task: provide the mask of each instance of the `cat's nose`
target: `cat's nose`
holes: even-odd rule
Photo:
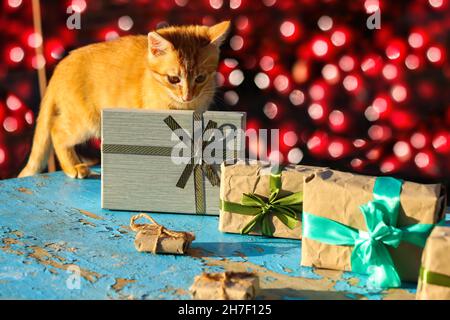
[[[192,93],[188,93],[182,96],[182,100],[185,102],[187,102],[191,101],[193,97]]]

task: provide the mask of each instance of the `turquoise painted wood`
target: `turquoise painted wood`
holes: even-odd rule
[[[220,233],[217,229],[219,217],[169,214],[151,214],[158,222],[172,229],[191,231],[197,235],[188,256],[158,255],[137,252],[133,245],[134,235],[128,226],[132,212],[101,210],[100,205],[100,175],[97,167],[97,173],[87,180],[72,180],[60,172],[27,178],[0,181],[0,299],[190,299],[189,288],[195,276],[203,271],[250,270],[257,272],[260,277],[262,290],[257,299],[378,299],[389,298],[414,299],[415,284],[405,284],[404,288],[386,291],[370,290],[365,285],[365,277],[349,273],[300,267],[300,241]],[[153,189],[149,183],[149,193]],[[177,201],[168,197],[167,201]]]

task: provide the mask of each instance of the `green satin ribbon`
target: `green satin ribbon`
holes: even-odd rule
[[[419,277],[422,282],[429,284],[441,286],[450,288],[450,276],[444,274],[436,273],[422,267],[421,267],[420,271],[420,275]]]
[[[246,215],[250,215],[255,217],[241,230],[241,234],[247,234],[251,231],[258,225],[260,225],[262,234],[266,236],[274,236],[270,222],[270,215],[274,215],[285,225],[290,229],[294,229],[298,222],[297,214],[301,212],[302,208],[303,195],[301,191],[284,197],[279,196],[281,189],[281,174],[282,168],[277,166],[272,171],[270,178],[270,194],[269,199],[256,194],[243,194],[240,204],[221,200],[221,210]]]
[[[364,217],[368,231],[362,231],[345,225],[333,220],[304,212],[302,220],[303,236],[314,240],[333,245],[354,246],[351,256],[352,271],[369,275],[368,282],[369,286],[385,288],[390,287],[398,287],[402,284],[390,254],[386,246],[397,248],[402,241],[410,243],[423,248],[426,240],[434,225],[432,224],[415,224],[400,228],[396,227],[399,211],[402,181],[391,177],[380,177],[376,179],[373,191],[375,199],[359,207]]]

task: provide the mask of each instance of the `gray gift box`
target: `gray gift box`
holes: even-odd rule
[[[227,112],[213,111],[199,112],[180,110],[155,111],[151,110],[127,109],[103,109],[102,120],[102,208],[116,210],[147,211],[177,213],[218,215],[220,199],[220,164],[224,161],[231,162],[235,159],[244,158],[245,130],[246,114],[241,112]]]

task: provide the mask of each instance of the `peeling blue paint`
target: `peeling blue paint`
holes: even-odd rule
[[[277,284],[281,277],[292,277],[292,282],[301,283],[305,278],[317,281],[319,291],[325,277],[311,268],[300,267],[300,241],[221,233],[217,230],[218,218],[214,216],[206,216],[163,214],[152,214],[153,219],[171,229],[195,232],[196,238],[191,248],[194,253],[188,256],[156,255],[137,252],[133,246],[134,233],[127,229],[132,212],[101,210],[100,205],[100,181],[98,176],[84,180],[73,180],[58,172],[29,178],[5,180],[0,182],[1,201],[0,206],[0,299],[45,299],[189,299],[188,289],[196,275],[204,271],[223,271],[228,264],[236,263],[249,270],[259,267],[268,271],[263,280],[268,286]],[[372,292],[364,287],[365,279],[352,273],[342,273],[340,279],[334,282],[333,290],[342,293],[342,297],[380,299],[386,295],[382,292]],[[287,288],[274,290],[277,298],[294,299],[308,298],[308,294]],[[67,285],[74,273],[65,269],[74,264],[83,270],[79,289],[72,289]],[[350,284],[350,279],[355,278],[361,279],[356,286]],[[415,289],[408,286],[408,291],[412,299]],[[79,210],[86,211],[91,214],[85,214]]]

